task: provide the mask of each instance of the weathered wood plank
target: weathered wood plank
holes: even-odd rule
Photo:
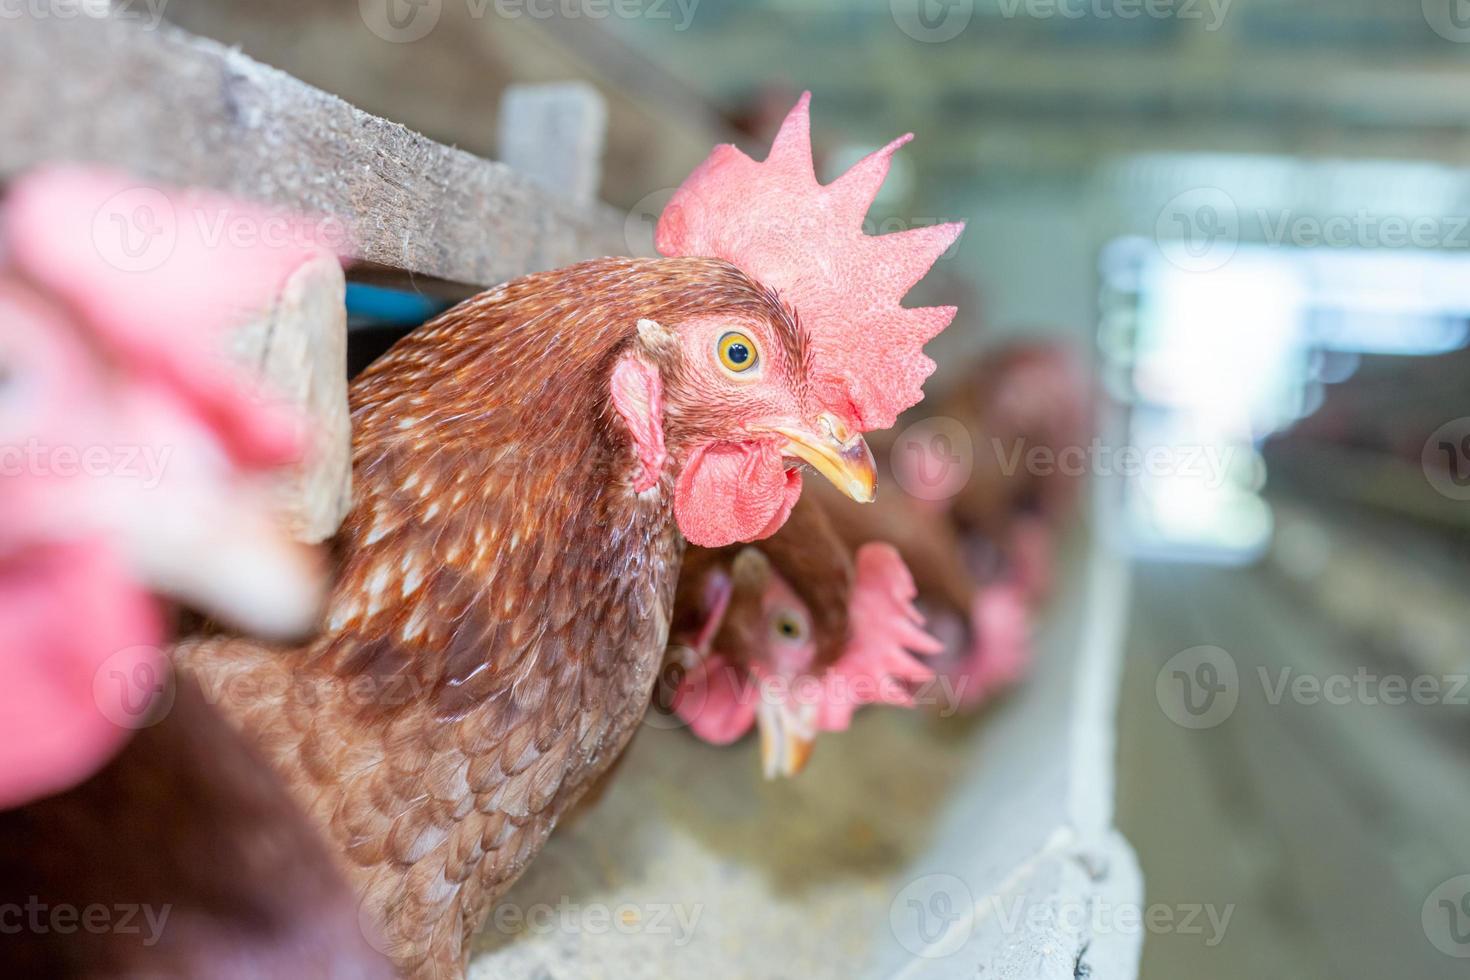
[[[12,94],[0,102],[0,181],[49,160],[78,160],[118,166],[149,179],[203,186],[340,220],[351,231],[351,256],[392,270],[459,283],[485,285],[598,255],[627,253],[621,213],[600,204],[576,206],[502,164],[473,157],[378,118],[231,49],[165,25],[152,29],[118,19],[19,19],[9,21],[0,33],[0,87]]]

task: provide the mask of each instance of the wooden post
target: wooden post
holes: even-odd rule
[[[302,265],[293,273],[272,305],[231,337],[231,355],[257,373],[266,395],[284,400],[302,420],[307,432],[307,454],[299,464],[272,477],[278,516],[288,533],[303,543],[316,544],[333,536],[351,505],[350,419],[347,399],[345,277],[337,259],[325,255]]]
[[[561,194],[577,205],[588,205],[597,200],[607,123],[607,105],[594,87],[578,82],[538,85],[515,85],[508,88],[501,99],[497,144],[502,161],[554,193]]]

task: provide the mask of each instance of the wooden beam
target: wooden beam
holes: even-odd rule
[[[143,178],[204,187],[339,220],[351,231],[351,257],[411,276],[481,287],[591,257],[629,252],[622,214],[602,204],[576,205],[505,166],[441,145],[394,123],[376,117],[229,48],[164,25],[153,28],[119,18],[93,19],[19,18],[0,31],[0,87],[12,95],[0,101],[0,181],[52,160],[87,161],[123,168]]]

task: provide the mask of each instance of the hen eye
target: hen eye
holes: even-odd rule
[[[755,343],[746,335],[737,331],[731,331],[722,335],[717,342],[717,351],[721,364],[728,370],[735,373],[743,373],[754,367],[759,359]]]
[[[783,615],[778,618],[775,623],[776,632],[783,637],[789,639],[799,639],[802,634],[801,625],[795,618],[788,615]]]

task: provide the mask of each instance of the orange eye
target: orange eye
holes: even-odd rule
[[[720,362],[726,369],[737,374],[746,372],[758,363],[758,353],[754,342],[746,335],[737,331],[730,331],[722,335],[717,342],[717,351]]]
[[[803,632],[800,622],[791,614],[782,614],[777,617],[774,623],[774,629],[781,637],[794,640],[802,638]]]

